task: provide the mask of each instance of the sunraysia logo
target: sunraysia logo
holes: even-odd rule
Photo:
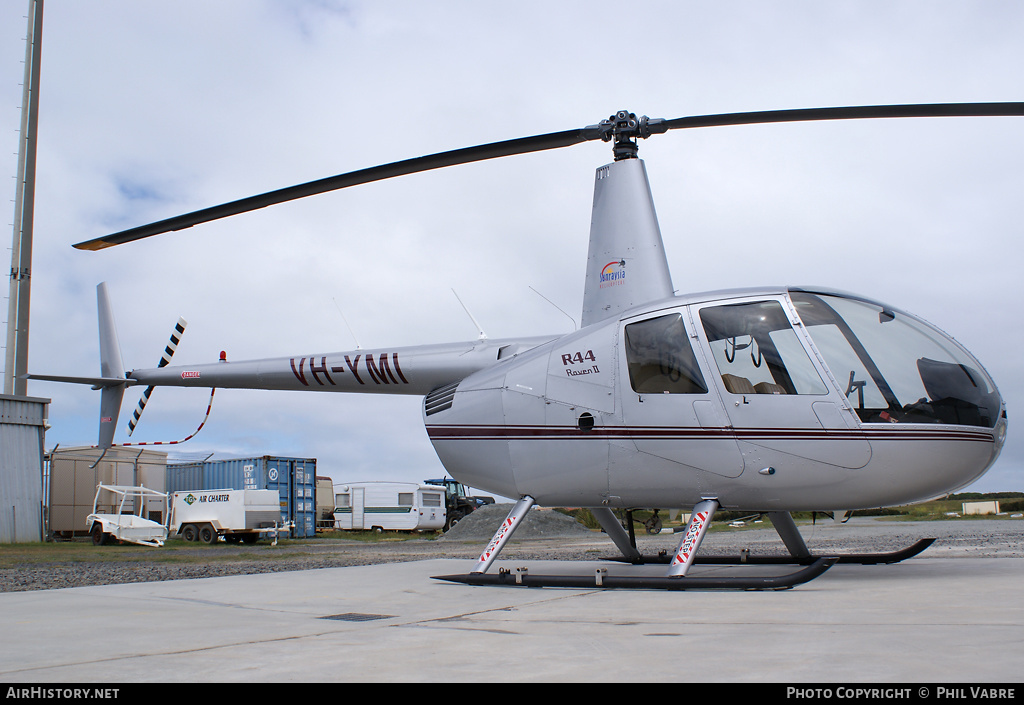
[[[181,372],[181,379],[195,378],[199,378],[201,373],[198,371],[185,371]]]
[[[604,288],[623,284],[626,275],[625,264],[624,260],[610,262],[605,265],[601,271],[599,281],[600,288]]]
[[[184,499],[184,500],[189,506],[198,500],[197,499],[192,493],[189,493]]]

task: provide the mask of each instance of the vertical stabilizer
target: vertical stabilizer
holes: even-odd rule
[[[99,329],[99,339],[101,366],[101,377],[121,379],[125,378],[121,354],[114,320],[105,282],[98,284],[97,294]],[[112,444],[113,438],[126,383],[111,385],[102,387],[98,445],[102,448],[109,448]]]
[[[582,325],[586,326],[617,314],[630,307],[673,295],[673,287],[645,167],[642,159],[630,158],[600,167],[596,174],[591,230],[582,318]]]

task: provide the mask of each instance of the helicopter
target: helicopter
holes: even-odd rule
[[[818,287],[780,286],[676,294],[638,140],[680,129],[828,120],[1024,115],[1024,102],[827,107],[655,119],[622,110],[591,126],[448,151],[351,172],[258,195],[77,243],[78,250],[99,250],[316,194],[435,169],[601,140],[612,145],[613,161],[596,169],[581,326],[573,333],[322,353],[235,362],[171,365],[172,345],[155,368],[124,371],[106,284],[98,286],[101,376],[27,375],[32,379],[90,384],[101,390],[99,447],[111,447],[125,388],[145,386],[133,424],[156,386],[415,395],[423,398],[422,417],[431,444],[448,473],[460,482],[518,500],[468,574],[437,577],[467,584],[624,587],[664,589],[786,589],[815,578],[837,562],[886,563],[907,559],[928,547],[930,538],[891,554],[812,556],[791,515],[796,511],[819,511],[843,517],[853,510],[910,503],[944,495],[981,477],[998,458],[1007,434],[1006,404],[980,362],[951,336],[903,309],[854,293]],[[668,563],[665,576],[545,576],[489,570],[532,506],[588,507],[627,563]],[[790,554],[760,561],[793,563],[803,567],[787,575],[707,578],[687,575],[694,562],[731,562],[697,553],[718,510],[765,514]],[[644,556],[614,511],[693,508],[673,555]]]

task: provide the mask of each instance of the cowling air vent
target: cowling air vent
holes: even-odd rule
[[[425,397],[424,406],[426,417],[451,408],[457,388],[460,382],[456,382],[451,384],[440,387],[431,392]]]

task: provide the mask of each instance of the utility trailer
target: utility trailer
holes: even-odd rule
[[[370,481],[335,485],[335,528],[340,530],[409,531],[438,531],[446,526],[445,488],[422,484],[403,482]]]
[[[164,505],[164,511],[162,515],[166,515],[167,494],[141,486],[111,485],[100,483],[97,487],[92,513],[87,516],[86,523],[94,545],[103,545],[113,540],[158,547],[163,545],[168,535],[167,527],[162,524],[142,517],[148,501],[154,498],[162,498]]]
[[[179,535],[186,540],[214,544],[223,536],[228,543],[255,543],[263,533],[275,533],[291,528],[291,523],[283,525],[281,519],[280,497],[277,490],[244,490],[217,489],[172,492],[168,530],[169,535]]]

